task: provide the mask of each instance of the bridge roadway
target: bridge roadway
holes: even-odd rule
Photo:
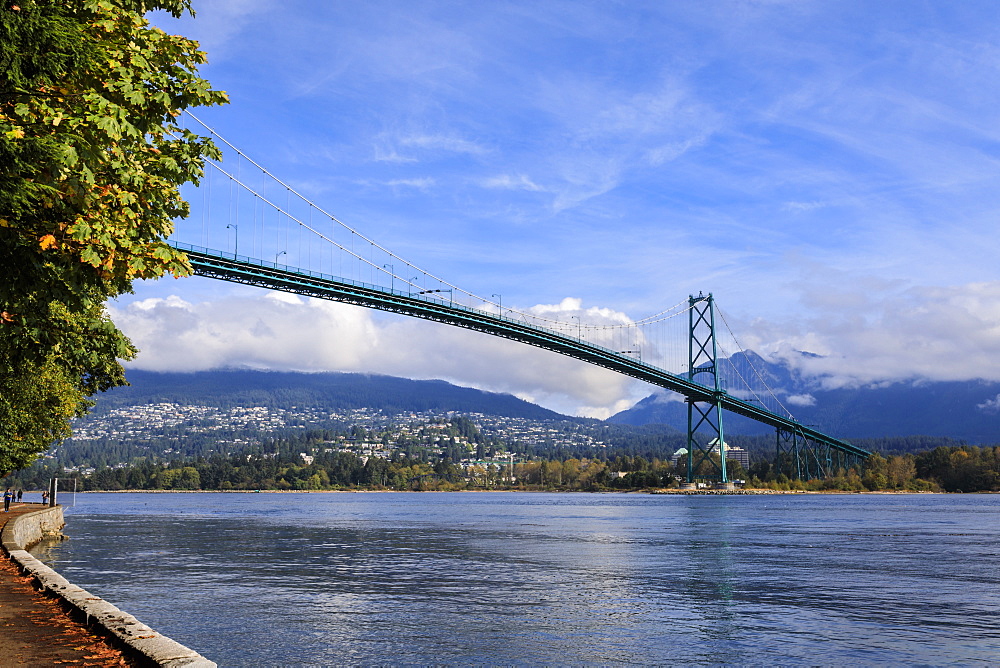
[[[723,409],[791,433],[844,453],[866,459],[871,454],[863,449],[721,391],[717,394],[713,389],[606,348],[547,329],[460,305],[425,294],[410,294],[372,285],[270,263],[265,261],[171,241],[174,247],[186,253],[196,275],[245,284],[408,315],[461,327],[517,341],[545,349],[615,371],[681,394],[698,402],[720,402]]]

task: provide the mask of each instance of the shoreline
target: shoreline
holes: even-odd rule
[[[396,493],[409,494],[440,494],[491,493],[597,494],[694,495],[727,495],[744,496],[767,495],[938,495],[963,494],[963,492],[890,490],[862,491],[834,490],[774,490],[763,488],[750,488],[731,490],[716,490],[712,489],[686,490],[663,488],[665,489],[588,491],[578,490],[481,489],[449,490],[425,490],[355,489],[323,490],[277,490],[271,489],[249,490],[169,489],[87,490],[77,492],[63,491],[59,494],[92,494],[96,493],[111,494],[165,494],[169,493],[188,494],[364,494]],[[967,493],[976,494],[1000,494],[1000,492],[983,491]]]
[[[217,668],[216,664],[195,651],[156,631],[121,609],[82,588],[75,585],[27,551],[46,538],[61,537],[64,525],[63,505],[28,510],[8,519],[0,532],[0,542],[4,556],[21,573],[32,580],[36,589],[59,601],[64,610],[84,629],[96,631],[140,665],[152,664],[165,667]]]

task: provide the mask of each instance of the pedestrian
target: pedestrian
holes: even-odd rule
[[[43,504],[47,504],[49,495],[47,491],[43,491],[42,494],[42,502]]]
[[[5,492],[3,497],[4,505],[4,512],[9,512],[10,504],[14,496],[12,488],[8,487]]]
[[[20,503],[22,502],[24,492],[23,489],[19,489],[17,493],[17,502]]]

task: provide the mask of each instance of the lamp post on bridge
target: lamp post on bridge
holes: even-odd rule
[[[286,255],[288,251],[283,250],[276,254],[275,259],[275,263],[276,267],[278,263],[278,258],[282,255]]]
[[[383,264],[381,267],[389,269],[390,277],[390,292],[394,292],[394,264]]]
[[[407,281],[408,285],[408,296],[412,297],[414,284],[413,282],[419,280],[419,276],[414,276]]]
[[[238,224],[227,224],[226,229],[232,228],[234,231],[234,255],[238,255]]]
[[[499,311],[498,318],[499,316],[502,320],[502,313],[503,309],[502,304],[502,295],[500,294],[494,294],[490,295],[498,299],[498,305]]]
[[[581,321],[579,316],[571,316],[571,319],[575,318],[578,322],[578,340],[582,340],[582,326]]]

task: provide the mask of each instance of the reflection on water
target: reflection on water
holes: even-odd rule
[[[459,664],[750,663],[831,664],[993,662],[1000,651],[1000,575],[993,565],[1000,550],[1000,497],[979,495],[690,497],[670,496],[496,493],[377,494],[85,494],[67,514],[69,541],[44,548],[38,556],[72,580],[223,665],[325,663]]]

